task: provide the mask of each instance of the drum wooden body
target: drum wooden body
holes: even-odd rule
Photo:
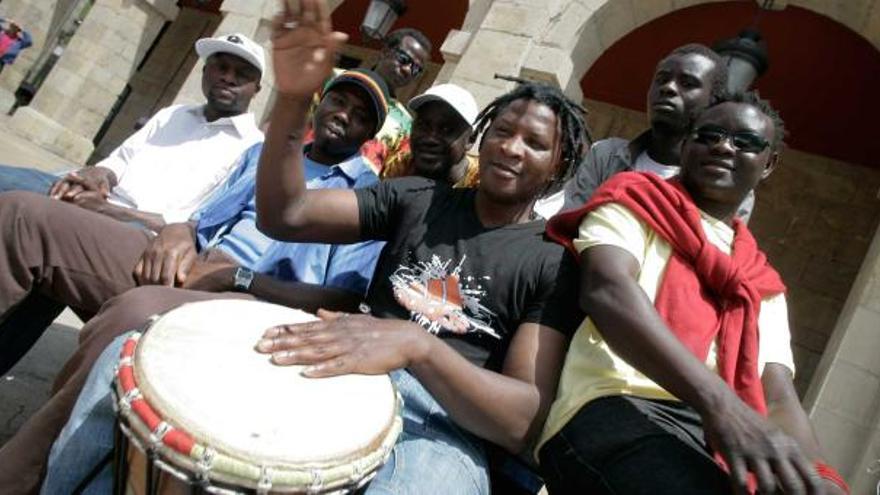
[[[267,355],[257,353],[253,348],[266,329],[274,325],[310,321],[315,317],[297,310],[261,302],[237,300],[220,300],[186,304],[154,320],[143,334],[136,334],[123,348],[116,381],[121,429],[132,444],[155,460],[160,469],[213,492],[328,493],[356,488],[371,478],[387,458],[401,430],[401,400],[388,376],[348,375],[320,380],[301,377],[302,366],[274,366]],[[117,460],[128,459],[133,471],[128,487],[141,492],[135,478],[150,478],[149,491],[155,491],[157,477],[150,468],[145,476],[134,469],[145,464],[117,451]]]

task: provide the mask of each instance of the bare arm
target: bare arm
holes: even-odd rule
[[[296,308],[313,313],[322,308],[337,311],[356,312],[360,303],[363,299],[362,295],[338,288],[298,282],[284,281],[264,274],[256,274],[249,292],[259,298],[268,302]]]
[[[281,365],[296,364],[310,365],[305,374],[312,377],[332,376],[349,373],[378,374],[408,367],[462,427],[515,453],[520,453],[528,446],[538,433],[555,394],[557,382],[568,340],[560,333],[548,327],[532,323],[520,325],[509,349],[502,374],[477,367],[440,339],[414,323],[400,320],[380,319],[363,315],[348,315],[344,318],[332,313],[319,312],[322,321],[296,325],[279,326],[268,330],[257,347],[260,352],[271,353],[273,361]]]
[[[768,418],[797,442],[807,458],[814,462],[825,462],[819,444],[809,420],[801,404],[794,387],[791,372],[786,366],[776,363],[767,363],[761,377],[768,409]],[[842,489],[832,482],[823,480],[825,484],[825,488],[829,494],[844,493]]]
[[[312,95],[331,74],[336,51],[347,36],[332,31],[329,11],[322,0],[301,0],[299,13],[293,14],[285,1],[284,10],[273,22],[273,64],[278,97],[272,110],[269,130],[263,147],[257,175],[257,219],[260,230],[278,240],[342,243],[357,241],[360,231],[356,196],[351,190],[307,190],[304,178],[302,154],[307,117]],[[294,24],[294,30],[283,27]]]
[[[539,433],[555,395],[558,379],[569,340],[556,330],[534,323],[525,323],[519,327],[509,349],[501,374],[477,367],[466,360],[460,354],[440,340],[432,336],[428,351],[417,361],[412,363],[410,368],[420,381],[444,407],[460,426],[517,454],[529,448]]]
[[[127,222],[136,222],[155,232],[159,232],[166,224],[163,216],[159,214],[123,207],[106,202],[104,206],[97,211],[105,215],[120,221]]]
[[[595,246],[582,253],[581,305],[590,315],[605,340],[620,356],[672,394],[694,407],[703,419],[704,427],[709,444],[724,457],[731,469],[731,479],[737,493],[746,493],[747,472],[754,472],[762,491],[772,493],[779,482],[788,493],[823,493],[812,465],[792,439],[741,401],[719,376],[689,352],[666,326],[637,282],[639,266],[635,258],[623,249],[612,246]]]

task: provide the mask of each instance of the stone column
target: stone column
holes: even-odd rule
[[[828,459],[851,484],[852,493],[874,493],[880,480],[879,464],[880,454],[880,231],[877,231],[820,363],[805,400],[813,424]]]
[[[511,88],[513,83],[493,78],[495,74],[519,76],[538,35],[548,22],[554,2],[539,0],[496,0],[471,2],[469,15],[462,30],[453,30],[447,37],[441,49],[446,63],[438,76],[437,82],[451,82],[461,85],[472,92],[480,106],[484,106],[497,96]],[[486,15],[481,19],[474,18],[473,12]]]
[[[35,2],[28,0],[5,0],[2,4],[1,17],[16,20],[32,37],[33,45],[19,53],[14,63],[5,67],[0,76],[0,111],[5,112],[9,110],[15,102],[14,93],[17,88],[33,65],[51,49],[46,47],[47,41],[54,37],[65,20],[67,14],[75,9],[77,0],[48,0],[40,2]]]
[[[174,0],[97,0],[49,76],[40,88],[30,106],[19,108],[9,122],[11,129],[23,137],[65,158],[83,164],[94,148],[92,141],[114,104],[166,21],[174,19],[178,11]]]

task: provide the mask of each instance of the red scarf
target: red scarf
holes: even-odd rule
[[[589,212],[604,204],[614,202],[626,207],[672,246],[673,250],[654,303],[658,313],[681,342],[699,359],[705,362],[711,343],[717,340],[717,373],[738,395],[741,399],[762,415],[766,415],[766,405],[758,368],[759,332],[757,322],[762,298],[785,292],[785,287],[779,275],[770,265],[746,226],[738,219],[734,221],[735,236],[731,255],[727,255],[707,240],[700,221],[701,215],[693,200],[678,181],[666,181],[650,173],[623,172],[615,175],[599,188],[585,205],[578,209],[560,214],[550,220],[547,227],[548,236],[574,252],[572,241],[577,235],[582,218]]]

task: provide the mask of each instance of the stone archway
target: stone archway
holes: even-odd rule
[[[839,316],[829,324],[833,331],[811,382],[804,401],[829,458],[851,482],[855,493],[866,493],[874,488],[880,479],[876,470],[880,451],[880,361],[875,357],[880,344],[880,232],[871,227],[862,233],[870,243]],[[608,0],[596,2],[562,2],[548,18],[548,22],[526,56],[521,69],[523,75],[556,83],[565,89],[571,97],[582,99],[580,80],[605,51],[635,29],[661,17],[687,7],[717,2],[703,1],[634,3],[621,0]],[[787,2],[776,2],[777,6],[797,7],[822,15],[854,32],[876,49],[880,49],[880,1],[847,2],[791,0]],[[876,188],[871,196],[876,203]],[[644,7],[637,11],[634,6]]]
[[[566,89],[570,96],[579,100],[583,97],[573,81],[579,81],[603,52],[631,31],[662,16],[687,7],[731,0],[678,0],[663,2],[632,2],[628,0],[571,0],[556,2],[555,7],[548,7],[547,22],[540,31],[522,67],[522,71],[525,76],[554,82]],[[774,2],[775,8],[780,9],[790,5],[800,7],[828,17],[860,35],[880,51],[880,1],[868,0],[857,2],[843,2],[831,0],[778,0]]]

